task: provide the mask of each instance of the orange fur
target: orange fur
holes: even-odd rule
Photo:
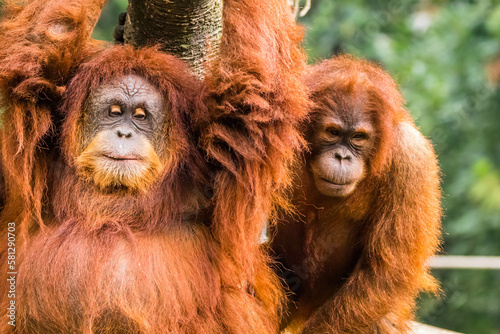
[[[440,202],[439,169],[431,143],[420,134],[407,111],[403,108],[401,96],[393,80],[379,68],[369,62],[356,60],[348,56],[339,56],[312,67],[307,74],[307,81],[314,106],[311,113],[311,120],[306,131],[310,141],[318,123],[324,116],[333,115],[347,120],[354,111],[340,106],[355,105],[369,114],[376,131],[375,148],[367,162],[367,173],[352,194],[345,197],[324,197],[315,189],[308,153],[304,153],[304,160],[293,200],[299,210],[299,215],[290,215],[276,229],[272,247],[283,265],[289,270],[284,278],[294,293],[289,304],[289,316],[284,318],[282,325],[294,333],[404,333],[408,331],[418,292],[422,290],[436,291],[437,287],[425,264],[439,244],[441,211]]]
[[[250,284],[268,309],[269,314],[275,314],[277,305],[281,302],[282,292],[275,287],[280,284],[267,265],[261,265],[269,262],[268,255],[258,242],[266,220],[274,222],[276,208],[289,208],[284,193],[291,181],[291,169],[296,160],[296,153],[304,144],[302,136],[297,129],[297,124],[306,117],[308,101],[302,75],[305,69],[305,54],[300,46],[303,30],[295,24],[289,5],[283,0],[262,1],[258,0],[232,0],[224,2],[224,20],[220,59],[214,63],[206,80],[205,103],[207,107],[207,113],[199,115],[198,123],[201,130],[201,145],[207,151],[208,157],[222,167],[214,174],[215,184],[219,186],[214,189],[214,220],[221,223],[215,226],[214,232],[219,240],[227,240],[224,246],[228,253],[233,254],[239,266],[241,279],[252,277]]]
[[[126,171],[121,168],[116,168],[112,162],[107,162],[103,164],[102,159],[98,159],[101,145],[103,141],[103,132],[100,132],[92,141],[84,151],[80,154],[76,160],[79,176],[89,181],[93,182],[102,190],[115,187],[124,187],[131,191],[145,192],[157,179],[164,167],[150,142],[145,141],[141,150],[140,154],[145,162],[129,164]]]
[[[262,224],[284,200],[274,192],[290,182],[289,167],[294,161],[294,152],[302,143],[295,126],[305,114],[306,93],[298,77],[304,68],[304,56],[299,46],[301,32],[295,25],[286,1],[229,0],[224,2],[224,28],[220,60],[211,67],[204,89],[180,61],[153,48],[136,50],[130,47],[105,47],[89,37],[105,1],[37,0],[20,7],[8,0],[0,28],[0,108],[4,109],[0,134],[5,197],[1,220],[2,239],[6,238],[8,222],[16,222],[17,315],[15,328],[0,322],[0,333],[35,333],[271,333],[276,331],[279,305],[282,294],[278,279],[270,269],[268,254],[258,246]],[[164,94],[169,113],[159,142],[161,152],[169,152],[159,161],[165,166],[159,180],[140,193],[103,193],[78,176],[76,160],[83,150],[82,119],[87,99],[100,85],[125,75],[135,75],[143,78]],[[1,278],[7,271],[7,244],[2,243],[0,254]],[[0,284],[1,317],[6,320],[7,287]],[[212,176],[213,199],[205,190]],[[89,163],[84,153],[80,162]]]

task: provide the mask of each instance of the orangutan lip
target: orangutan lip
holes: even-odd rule
[[[122,161],[133,161],[140,160],[136,157],[132,156],[116,156],[106,155],[106,157],[113,160]]]
[[[327,179],[322,177],[321,179],[326,182],[333,185],[338,186],[346,186],[351,184],[352,182],[345,183],[339,184],[341,183],[335,183],[331,181],[330,181]]]

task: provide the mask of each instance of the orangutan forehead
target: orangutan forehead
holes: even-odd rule
[[[122,78],[118,81],[119,83],[118,88],[123,91],[123,93],[127,95],[132,97],[138,95],[143,94],[148,91],[153,91],[158,90],[154,86],[149,83],[146,79],[139,77],[135,75],[127,75]]]
[[[155,86],[146,80],[146,79],[136,75],[126,75],[121,77],[108,81],[99,86],[91,95],[89,99],[92,109],[92,105],[108,106],[112,104],[136,106],[140,106],[147,109],[152,112],[159,113],[165,109],[165,99],[162,92]]]
[[[331,97],[332,101],[334,102],[329,109],[324,112],[321,121],[323,123],[328,123],[335,124],[340,127],[349,128],[354,126],[358,127],[371,128],[374,121],[374,115],[370,110],[369,97],[367,92],[358,92],[360,91],[349,94],[333,94]]]
[[[126,75],[106,81],[100,86],[96,89],[96,93],[104,91],[110,92],[111,91],[116,94],[119,94],[128,97],[135,97],[143,95],[147,95],[154,92],[158,93],[156,95],[160,96],[158,88],[144,78],[133,74],[129,74],[131,75]]]
[[[326,116],[322,118],[320,126],[327,128],[331,127],[341,129],[347,129],[366,132],[369,133],[373,131],[374,127],[370,116],[365,114],[360,114],[360,117],[356,117],[357,115],[345,115],[348,117],[339,117],[338,115]]]

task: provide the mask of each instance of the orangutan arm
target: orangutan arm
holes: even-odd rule
[[[300,78],[305,65],[304,55],[300,46],[302,31],[294,22],[290,8],[285,1],[224,0],[224,17],[220,59],[216,61],[206,80],[208,93],[205,99],[208,111],[201,129],[201,144],[210,159],[220,167],[215,176],[215,216],[217,234],[226,240],[234,240],[234,249],[245,250],[243,254],[236,255],[243,261],[252,261],[253,254],[247,250],[258,247],[258,242],[262,227],[270,212],[271,199],[275,191],[289,182],[289,165],[295,157],[295,151],[302,143],[301,136],[296,129],[297,122],[305,115],[307,99],[306,92]]]
[[[282,191],[290,182],[290,166],[294,160],[296,151],[303,143],[301,135],[296,128],[297,123],[305,116],[307,100],[306,90],[300,79],[306,62],[300,45],[302,30],[295,23],[289,6],[286,1],[226,0],[224,4],[224,14],[220,59],[215,62],[206,79],[208,91],[205,99],[207,110],[201,130],[201,145],[208,157],[218,167],[214,177],[214,205],[213,228],[216,238],[220,239],[237,264],[241,277],[235,279],[241,285],[250,287],[262,302],[268,313],[275,312],[281,294],[279,283],[269,267],[263,265],[267,255],[259,244],[261,232],[274,207],[283,203]]]
[[[0,89],[5,94],[2,105],[5,105],[16,100],[25,101],[38,101],[53,98],[52,93],[57,95],[57,88],[65,85],[73,69],[79,60],[86,56],[89,48],[97,43],[89,38],[98,19],[105,0],[84,1],[80,0],[42,0],[30,2],[24,6],[15,5],[9,0],[4,7],[4,13],[0,26]]]
[[[2,165],[3,176],[7,185],[6,190],[14,196],[7,202],[11,205],[29,208],[34,197],[39,197],[43,192],[42,182],[33,181],[43,177],[43,171],[34,171],[35,163],[41,159],[37,156],[53,124],[54,112],[73,70],[81,59],[85,57],[96,44],[90,40],[91,31],[97,20],[105,0],[84,1],[80,0],[39,0],[27,2],[23,5],[15,5],[16,1],[4,1],[2,18],[0,24],[0,104],[2,128],[0,134],[1,139]]]

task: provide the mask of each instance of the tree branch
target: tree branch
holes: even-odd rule
[[[160,44],[162,50],[188,62],[196,75],[203,77],[206,64],[218,55],[220,38],[222,33],[222,0],[129,0],[128,14],[124,30],[124,42],[138,47]]]

